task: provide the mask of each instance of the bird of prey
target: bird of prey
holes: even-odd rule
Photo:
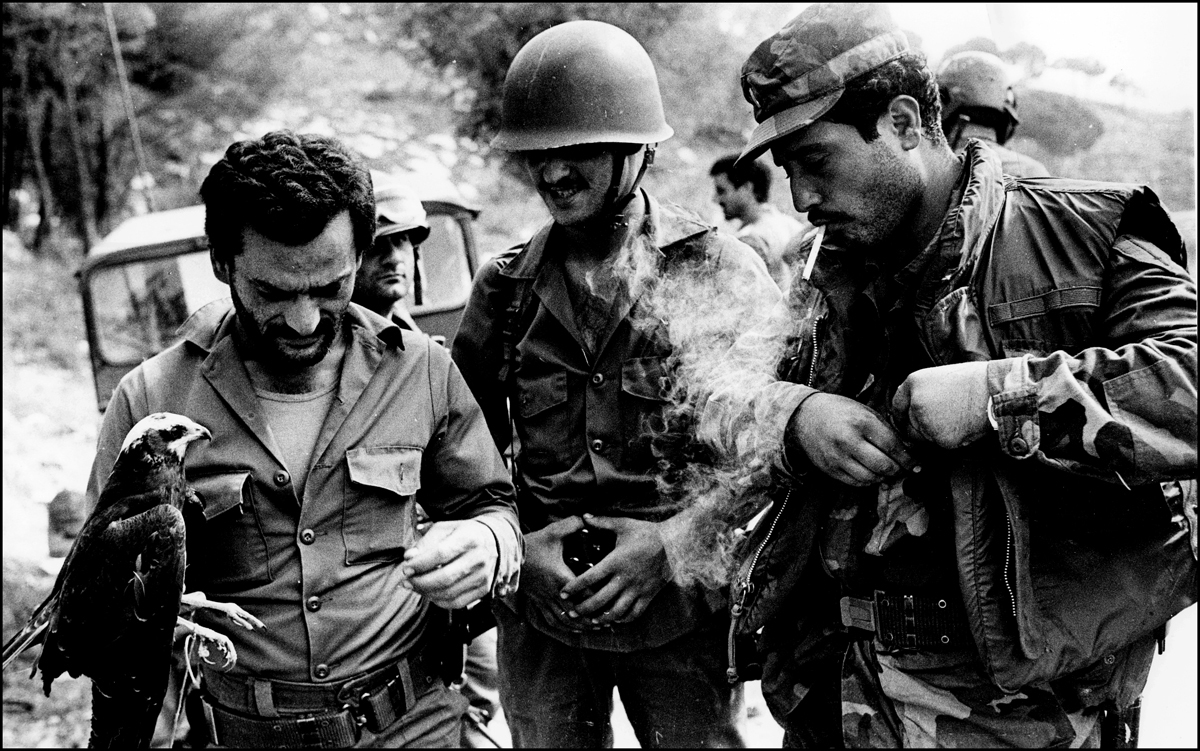
[[[128,433],[94,511],[85,522],[60,571],[51,592],[24,627],[3,647],[3,669],[28,647],[43,644],[30,676],[41,669],[44,693],[49,696],[53,680],[66,671],[73,677],[88,675],[92,680],[92,722],[89,748],[148,748],[166,691],[176,622],[212,641],[226,653],[227,662],[236,659],[230,639],[179,617],[181,605],[219,608],[244,628],[261,627],[263,623],[232,603],[209,603],[201,593],[183,594],[186,559],[185,513],[190,520],[203,503],[186,485],[183,462],[188,445],[199,439],[212,439],[208,429],[185,417],[170,413],[154,413],[140,420]]]

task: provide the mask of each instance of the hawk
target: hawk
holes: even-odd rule
[[[41,669],[44,693],[49,696],[53,680],[66,671],[73,677],[88,675],[92,680],[92,721],[89,748],[148,748],[166,691],[177,622],[214,643],[225,653],[227,664],[237,658],[229,638],[179,617],[181,606],[217,608],[245,628],[263,627],[260,621],[234,604],[209,602],[201,593],[183,593],[186,561],[186,518],[202,520],[203,503],[185,483],[184,458],[189,444],[212,436],[204,426],[174,413],[154,413],[142,419],[129,431],[95,508],[83,526],[67,556],[50,594],[25,625],[3,648],[4,670],[24,650],[40,642],[43,647],[30,675]]]

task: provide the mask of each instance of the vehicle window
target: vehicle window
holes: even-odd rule
[[[411,313],[418,314],[430,310],[452,307],[465,303],[470,291],[471,276],[467,260],[466,243],[462,227],[454,216],[443,214],[431,214],[428,218],[431,229],[430,235],[420,247],[418,265],[420,279],[421,298],[418,304],[416,284],[410,291],[406,302]]]
[[[229,296],[228,287],[213,277],[208,251],[198,251],[174,257],[134,262],[100,269],[89,280],[99,350],[102,360],[112,364],[135,364],[167,348],[177,340],[175,332],[191,313],[213,300]]]

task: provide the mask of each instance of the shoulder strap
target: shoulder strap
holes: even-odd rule
[[[501,277],[509,280],[508,299],[501,321],[502,345],[502,359],[498,375],[507,392],[511,392],[516,362],[517,345],[530,325],[532,316],[532,308],[529,304],[532,294],[532,280],[522,277]],[[508,249],[500,254],[497,258],[498,265],[503,268],[525,248],[527,244],[521,244]]]
[[[530,279],[516,277],[513,281],[508,304],[503,314],[502,333],[503,360],[500,367],[499,378],[504,383],[506,391],[511,391],[516,363],[516,350],[519,342],[531,323],[531,307],[529,303],[533,286]]]

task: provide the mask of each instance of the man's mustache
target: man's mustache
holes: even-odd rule
[[[541,181],[539,183],[539,190],[543,191],[558,190],[579,190],[585,187],[586,184],[581,181],[573,180],[562,181],[552,184]]]
[[[289,327],[286,323],[270,325],[264,332],[265,335],[273,338],[299,340],[312,338],[314,336],[325,336],[333,331],[334,324],[332,317],[327,317],[323,313],[317,327],[310,335],[302,335]]]

